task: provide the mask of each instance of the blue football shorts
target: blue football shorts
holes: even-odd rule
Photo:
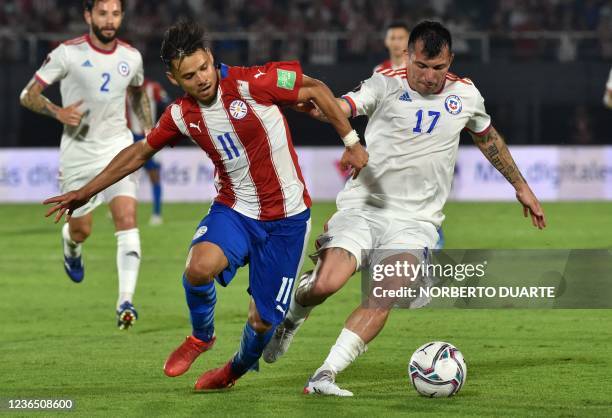
[[[249,264],[249,286],[247,290],[254,300],[260,316],[264,321],[277,326],[285,317],[291,297],[293,286],[299,275],[304,259],[310,232],[310,210],[283,219],[271,221],[263,221],[250,218],[222,204],[213,203],[208,213],[199,224],[191,244],[193,246],[201,242],[210,242],[219,246],[228,260],[229,266],[215,278],[223,286],[227,286],[233,279],[238,268]]]

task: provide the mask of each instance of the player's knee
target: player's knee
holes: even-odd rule
[[[91,235],[91,231],[92,231],[91,225],[80,225],[77,227],[71,227],[70,230],[70,236],[72,240],[78,243],[82,243],[83,242]]]
[[[214,263],[207,259],[200,260],[196,260],[192,259],[189,263],[186,270],[186,275],[187,279],[191,285],[196,286],[200,286],[211,282],[218,273],[214,264]]]
[[[257,312],[249,312],[248,319],[249,324],[254,331],[259,334],[262,334],[268,331],[272,328],[272,324],[269,323],[261,319]]]
[[[338,291],[346,280],[345,278],[339,276],[339,274],[331,269],[322,269],[317,272],[317,276],[309,292],[312,297],[321,298],[326,298]]]
[[[113,218],[115,226],[118,231],[132,229],[137,227],[136,222],[136,215],[135,211],[130,210],[126,210],[121,213],[114,216]]]

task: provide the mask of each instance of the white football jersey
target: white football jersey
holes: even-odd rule
[[[402,69],[388,74],[375,73],[356,90],[343,96],[350,105],[354,115],[367,115],[369,119],[365,133],[365,138],[369,155],[369,163],[356,180],[349,180],[337,199],[338,209],[358,208],[387,211],[395,218],[430,222],[439,227],[444,219],[442,210],[450,192],[461,131],[465,128],[479,135],[485,135],[491,127],[490,117],[485,111],[484,100],[472,82],[448,73],[443,89],[439,93],[423,96],[409,87],[406,77],[406,70]]]
[[[63,43],[51,52],[35,76],[40,83],[47,85],[59,81],[63,107],[84,100],[79,108],[84,114],[81,124],[76,128],[65,126],[60,147],[60,165],[62,172],[68,171],[73,172],[83,167],[94,168],[102,168],[121,150],[132,143],[132,136],[127,126],[126,115],[126,93],[128,86],[141,86],[144,80],[142,57],[138,51],[122,41],[118,41],[114,50],[110,51],[101,50],[92,45],[88,34]]]

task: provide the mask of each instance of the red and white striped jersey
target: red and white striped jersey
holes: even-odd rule
[[[391,60],[386,60],[376,66],[373,70],[373,73],[389,72],[397,70],[405,67],[405,65],[395,66],[392,64]]]
[[[203,149],[215,165],[215,181],[218,193],[215,201],[228,206],[248,217],[261,220],[272,220],[285,218],[302,212],[312,205],[306,188],[286,120],[278,106],[296,103],[302,82],[302,69],[297,61],[287,62],[274,62],[254,67],[232,67],[221,64],[218,92],[213,104],[205,105],[188,96],[181,97],[168,107],[153,130],[147,137],[148,144],[156,150],[168,144],[173,145],[183,136],[187,136]]]

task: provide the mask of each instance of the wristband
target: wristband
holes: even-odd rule
[[[345,137],[342,138],[343,144],[344,142],[345,147],[350,147],[360,142],[360,139],[356,131],[352,129],[352,131],[348,133]]]

